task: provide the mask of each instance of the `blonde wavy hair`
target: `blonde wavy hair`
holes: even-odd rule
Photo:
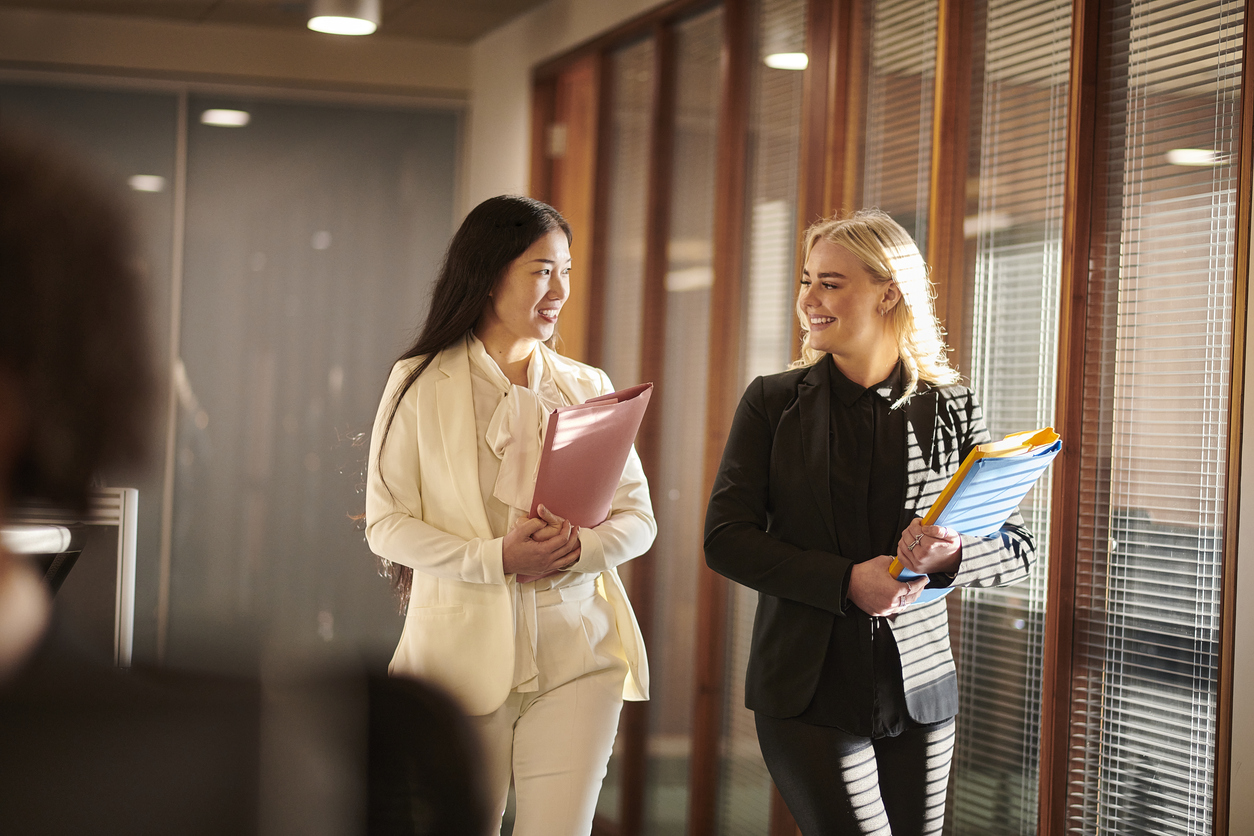
[[[877,282],[894,282],[902,295],[890,314],[906,379],[902,397],[894,406],[901,406],[914,394],[920,381],[937,386],[951,385],[959,381],[959,373],[949,365],[949,349],[944,340],[944,332],[934,312],[935,291],[929,276],[929,270],[911,236],[885,212],[877,209],[861,209],[845,217],[835,216],[815,222],[805,233],[802,264],[806,261],[815,243],[820,239],[845,248],[861,261]],[[795,308],[802,330],[801,357],[789,368],[809,366],[818,362],[825,354],[810,346],[808,319],[801,307],[801,296],[798,292]]]

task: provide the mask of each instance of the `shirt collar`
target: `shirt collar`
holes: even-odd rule
[[[834,361],[828,361],[831,389],[834,394],[847,408],[857,402],[866,392],[871,391],[891,404],[896,403],[902,395],[901,371],[900,360],[885,379],[869,387],[864,387],[852,381],[844,375]]]
[[[487,380],[491,381],[502,393],[508,392],[512,384],[494,360],[488,353],[483,343],[472,330],[467,332],[467,342],[468,352],[472,362]],[[537,346],[533,351],[528,366],[528,388],[539,392],[542,386],[547,386],[551,377],[542,352]]]

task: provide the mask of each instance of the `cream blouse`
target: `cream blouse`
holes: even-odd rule
[[[466,337],[471,366],[471,384],[476,426],[478,474],[484,506],[493,535],[502,538],[518,520],[529,515],[548,416],[552,410],[569,403],[556,384],[542,351],[534,350],[528,363],[528,387],[512,384],[488,353],[481,340],[471,332]],[[595,583],[597,576],[574,572],[563,572],[534,581],[519,584],[515,575],[507,575],[507,582],[515,586],[515,667],[512,688],[517,692],[537,691],[536,645],[539,640],[536,623],[536,595],[548,590]]]

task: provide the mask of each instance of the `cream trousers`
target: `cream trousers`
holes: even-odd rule
[[[627,668],[611,605],[597,593],[595,582],[537,592],[536,600],[538,690],[511,693],[503,705],[493,713],[470,718],[480,731],[485,756],[489,796],[496,805],[495,827],[498,831],[512,777],[516,798],[515,836],[587,836],[591,830],[597,800],[615,738]]]

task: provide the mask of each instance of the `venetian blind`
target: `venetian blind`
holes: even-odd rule
[[[791,358],[796,280],[797,205],[803,72],[772,68],[764,62],[771,55],[804,53],[806,36],[806,0],[759,0],[751,4],[756,59],[751,70],[746,225],[745,319],[742,329],[742,364],[744,385],[759,375],[783,372]],[[744,707],[744,682],[758,593],[733,583],[728,608],[728,654],[724,692],[726,711],[721,743],[722,762],[719,783],[718,833],[724,836],[760,836],[769,830],[771,780],[759,751],[753,713]]]
[[[862,13],[865,37],[864,54],[868,55],[866,94],[866,118],[863,151],[864,165],[861,206],[882,208],[912,234],[922,253],[928,251],[926,243],[937,32],[937,0],[865,0]]]
[[[1052,424],[1054,411],[1071,11],[1070,0],[990,0],[976,5],[984,45],[975,63],[972,137],[978,137],[970,169],[978,183],[963,227],[973,250],[967,375],[981,400],[992,437]],[[1027,497],[1019,509],[1037,539],[1038,564],[1028,582],[1012,587],[961,592],[958,658],[960,706],[947,833],[1034,834],[1037,826],[1038,746],[1050,498],[1047,479]]]
[[[608,152],[610,159],[605,228],[612,233],[606,237],[605,314],[602,326],[602,366],[616,387],[623,388],[640,382],[645,252],[646,214],[655,49],[655,41],[651,38],[617,49],[609,58],[609,84],[612,112]],[[598,802],[597,817],[614,823],[620,820],[620,773],[617,752],[612,757]],[[630,577],[631,561],[620,569],[625,579]]]
[[[1095,199],[1094,268],[1089,278],[1090,313],[1086,336],[1081,522],[1071,714],[1067,829],[1073,833],[1195,834],[1211,832],[1215,746],[1217,661],[1230,375],[1238,109],[1242,54],[1243,4],[1229,0],[1121,0],[1104,9],[1102,49],[1106,55],[1098,113],[1107,116],[1101,160],[1107,189]]]

